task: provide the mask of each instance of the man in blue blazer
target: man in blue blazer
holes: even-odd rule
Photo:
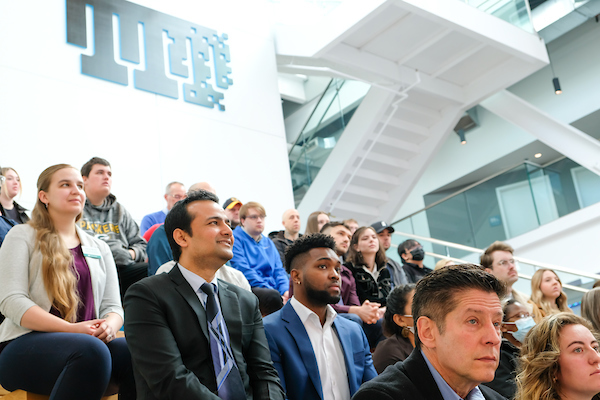
[[[372,363],[368,342],[360,326],[354,322],[343,318],[336,318],[336,313],[330,305],[339,302],[341,281],[340,276],[341,264],[335,252],[335,242],[331,236],[319,234],[305,236],[295,241],[288,249],[285,256],[286,265],[290,271],[291,280],[294,286],[294,294],[290,301],[280,310],[264,318],[264,326],[273,361],[289,400],[312,399],[318,400],[341,399],[348,400],[358,389],[362,383],[371,379],[377,375]]]

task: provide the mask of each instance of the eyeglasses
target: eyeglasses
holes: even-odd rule
[[[526,313],[522,313],[516,314],[512,316],[507,318],[507,320],[509,320],[515,318],[520,319],[527,318],[531,316],[528,312],[524,312]]]
[[[178,195],[180,194],[173,195],[169,194],[169,196],[170,196],[177,200],[178,201],[186,198],[188,196],[184,195]]]
[[[500,260],[498,263],[498,265],[503,266],[510,263],[510,264],[515,265],[515,263],[516,263],[514,259],[509,259],[511,260]]]
[[[267,217],[266,216],[256,215],[250,215],[252,216],[248,216],[244,219],[258,220],[259,219],[263,220]]]

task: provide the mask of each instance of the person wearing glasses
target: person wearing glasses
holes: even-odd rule
[[[282,308],[289,297],[289,277],[283,268],[281,259],[278,251],[271,239],[262,234],[265,228],[266,211],[262,205],[256,202],[247,202],[240,209],[240,225],[233,230],[234,241],[233,250],[233,257],[230,262],[231,266],[242,272],[249,282],[253,292],[258,297],[260,310],[264,317]]]
[[[17,224],[15,221],[11,220],[3,215],[0,215],[0,246],[1,246],[6,235],[11,228]],[[2,174],[2,169],[0,169],[0,186],[4,185],[5,179],[5,178]]]
[[[415,290],[415,284],[406,284],[398,286],[391,291],[387,298],[387,305],[384,317],[383,329],[388,338],[379,343],[373,354],[373,360],[376,371],[380,374],[390,365],[392,365],[399,361],[403,361],[408,357],[415,347],[414,331],[412,313],[412,301]]]
[[[176,202],[183,199],[187,196],[185,186],[179,182],[172,182],[167,185],[164,197],[167,203],[167,205],[165,209],[149,214],[143,217],[140,227],[142,237],[148,229],[155,225],[164,223],[164,221],[169,210],[173,207]]]
[[[516,392],[516,378],[521,347],[527,333],[535,326],[535,322],[531,316],[528,308],[514,299],[510,299],[505,304],[503,308],[504,313],[502,330],[502,343],[501,341],[499,364],[495,373],[494,380],[483,384],[493,389],[508,399],[513,399]]]
[[[514,251],[512,247],[504,242],[496,241],[489,246],[480,257],[480,265],[484,267],[486,271],[492,274],[505,284],[506,290],[504,301],[514,298],[521,304],[526,306],[532,313],[531,305],[528,304],[529,300],[528,296],[514,289],[513,286],[519,279],[515,260],[513,255]]]

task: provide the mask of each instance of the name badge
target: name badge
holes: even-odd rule
[[[97,259],[101,259],[102,257],[99,249],[95,247],[82,246],[82,251],[85,257],[87,257]]]

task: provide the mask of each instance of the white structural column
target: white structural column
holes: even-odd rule
[[[600,142],[572,126],[557,120],[521,98],[503,89],[479,104],[488,110],[530,133],[542,142],[595,173],[600,175]]]

